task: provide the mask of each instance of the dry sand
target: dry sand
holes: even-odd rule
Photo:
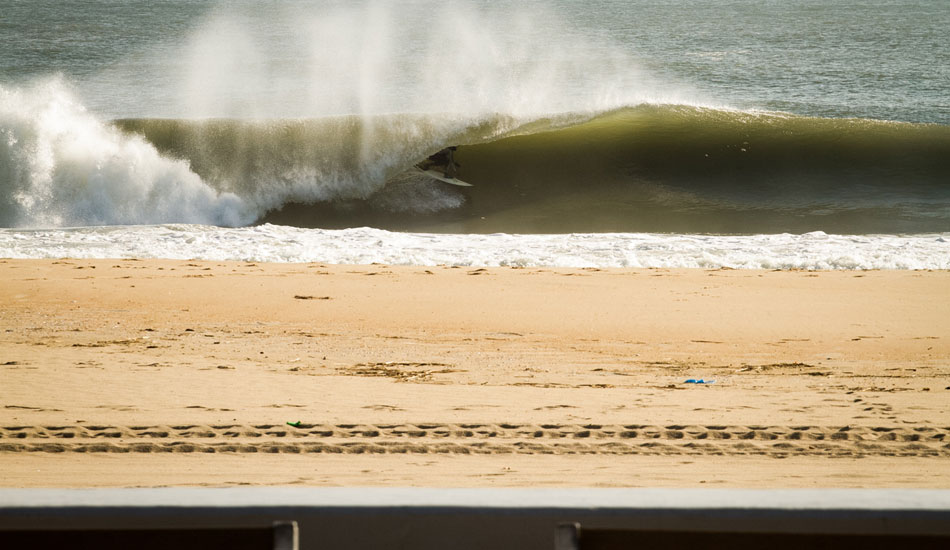
[[[347,266],[127,260],[0,261],[0,487],[286,484],[318,485],[501,486],[950,487],[950,272],[803,272]],[[710,384],[686,384],[687,379],[715,380]]]

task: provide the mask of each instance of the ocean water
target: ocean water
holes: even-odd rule
[[[950,9],[945,2],[889,0],[858,2],[740,0],[448,1],[249,1],[0,1],[0,257],[149,257],[413,264],[898,269],[950,268],[950,46]],[[444,184],[411,170],[414,163],[453,144],[467,189]]]

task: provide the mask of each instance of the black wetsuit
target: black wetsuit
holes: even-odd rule
[[[451,178],[455,178],[458,173],[459,164],[454,161],[454,152],[458,147],[452,146],[439,151],[418,164],[417,167],[423,170],[433,169],[443,172],[446,177]]]

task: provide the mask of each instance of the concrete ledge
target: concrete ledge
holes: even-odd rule
[[[552,549],[558,524],[578,522],[590,529],[632,529],[675,532],[900,535],[950,535],[950,490],[731,490],[655,489],[400,489],[378,488],[243,488],[212,489],[169,488],[159,489],[0,490],[0,530],[106,528],[116,525],[139,529],[237,527],[287,520],[299,523],[300,548],[460,548],[499,548]]]

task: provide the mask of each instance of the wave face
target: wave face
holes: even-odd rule
[[[750,233],[803,232],[818,230],[847,233],[888,233],[941,231],[950,226],[950,127],[892,123],[853,119],[821,119],[769,113],[753,113],[693,107],[646,105],[609,112],[576,126],[495,141],[460,151],[464,177],[475,184],[470,201],[477,216],[507,218],[503,231],[640,231]]]
[[[261,220],[300,227],[351,227],[364,225],[401,230],[536,233],[591,232],[651,232],[760,233],[823,231],[851,233],[904,233],[942,231],[950,226],[950,127],[853,119],[825,119],[675,105],[642,105],[598,113],[572,113],[543,118],[520,119],[495,115],[463,120],[434,115],[396,115],[305,120],[247,121],[119,120],[115,124],[127,132],[142,135],[166,156],[188,161],[195,172],[218,192],[233,193],[252,206]],[[461,177],[474,185],[462,190],[407,171],[412,165],[447,145],[461,145],[455,157],[462,164]]]

